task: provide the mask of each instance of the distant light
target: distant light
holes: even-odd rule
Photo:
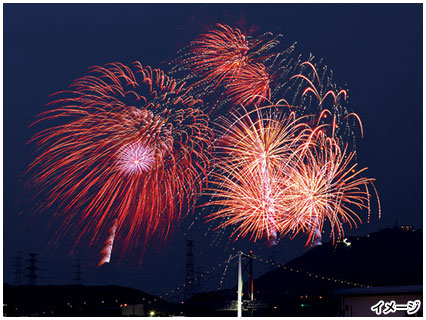
[[[151,317],[155,316],[155,311],[150,311],[149,314]]]
[[[346,237],[343,241],[344,244],[348,247],[352,246],[351,245],[351,242],[348,242],[347,238]]]

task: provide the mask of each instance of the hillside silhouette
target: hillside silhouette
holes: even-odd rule
[[[254,280],[254,298],[264,306],[254,311],[254,315],[265,316],[336,316],[339,312],[340,297],[336,294],[336,289],[349,288],[419,285],[423,284],[422,230],[403,230],[399,228],[389,228],[361,237],[348,237],[344,241],[328,242],[313,248],[301,256],[262,275]],[[230,310],[231,302],[236,300],[236,286],[230,289],[196,294],[192,299],[182,304],[174,304],[136,289],[117,286],[90,286],[78,285],[56,286],[12,286],[4,283],[4,313],[10,316],[28,315],[51,316],[121,316],[123,304],[143,304],[145,313],[155,310],[156,315],[216,316],[221,315],[234,316],[235,311]],[[249,300],[246,293],[242,300]]]
[[[303,315],[334,316],[339,312],[339,298],[336,294],[336,289],[370,286],[392,286],[421,285],[423,281],[422,230],[413,230],[407,231],[396,227],[382,230],[363,237],[347,237],[345,242],[340,241],[333,244],[331,241],[315,247],[301,256],[285,264],[285,269],[281,267],[268,272],[254,280],[255,299],[266,303],[268,307],[263,310],[257,310],[255,315],[272,315],[299,316]],[[193,298],[194,306],[202,304],[203,308],[197,308],[198,315],[203,315],[208,313],[209,300],[212,305],[229,300],[236,300],[236,287],[231,289],[201,294]]]

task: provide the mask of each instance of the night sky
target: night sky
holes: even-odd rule
[[[23,190],[24,172],[34,148],[26,143],[36,131],[28,127],[39,113],[44,110],[50,94],[67,88],[72,81],[86,74],[88,67],[117,61],[129,64],[136,60],[153,67],[167,68],[167,60],[176,57],[176,52],[217,22],[257,27],[259,33],[270,31],[284,34],[282,42],[288,46],[297,41],[296,51],[306,57],[311,53],[315,56],[324,58],[325,63],[333,69],[337,83],[349,89],[351,107],[363,120],[365,138],[357,141],[358,159],[361,165],[369,167],[368,176],[377,178],[376,185],[382,205],[382,220],[377,219],[377,211],[372,211],[370,224],[364,223],[356,230],[345,229],[348,235],[362,235],[395,225],[396,218],[399,224],[410,224],[422,229],[422,8],[422,4],[344,5],[281,4],[199,5],[194,4],[86,5],[51,5],[5,4],[4,9],[4,240],[3,250],[4,281],[13,283],[13,259],[17,251],[40,253],[40,284],[63,284],[72,282],[74,261],[61,255],[56,259],[50,248],[41,247],[40,240],[46,232],[47,214],[24,227],[30,208],[22,207],[19,200]],[[85,284],[118,284],[134,287],[159,295],[182,284],[185,276],[185,239],[195,239],[195,269],[204,271],[221,263],[233,252],[252,249],[259,255],[283,262],[302,254],[308,249],[304,247],[305,238],[300,237],[293,241],[285,239],[274,249],[267,249],[262,242],[253,244],[246,240],[234,242],[209,230],[197,210],[194,215],[186,218],[168,241],[159,247],[147,248],[142,266],[137,267],[137,257],[133,264],[111,264],[101,268],[85,267],[83,276]],[[221,288],[234,285],[231,271],[225,278]],[[221,276],[205,284],[205,289],[216,289]],[[268,266],[254,265],[257,275],[269,270]]]

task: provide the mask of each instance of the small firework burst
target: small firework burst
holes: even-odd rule
[[[122,171],[127,173],[131,175],[136,174],[141,174],[150,170],[153,166],[155,162],[154,153],[151,148],[140,143],[136,143],[124,146],[123,145],[123,149],[119,152],[117,159],[119,167]]]

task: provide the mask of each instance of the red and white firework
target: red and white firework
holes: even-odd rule
[[[32,137],[38,147],[38,155],[28,168],[39,205],[36,211],[42,212],[49,208],[55,209],[54,220],[62,222],[53,240],[56,244],[66,235],[74,236],[71,253],[78,249],[86,249],[88,241],[95,246],[102,241],[113,223],[116,227],[114,246],[119,258],[123,258],[135,247],[139,247],[140,258],[148,240],[157,243],[167,236],[172,227],[180,219],[183,209],[189,210],[193,203],[209,168],[212,132],[208,125],[209,119],[199,107],[202,102],[190,96],[188,90],[160,70],[142,66],[138,61],[129,67],[117,62],[105,66],[92,68],[90,74],[75,81],[69,90],[57,93],[54,101],[49,104],[50,110],[41,115],[41,121],[50,120],[55,124]]]

